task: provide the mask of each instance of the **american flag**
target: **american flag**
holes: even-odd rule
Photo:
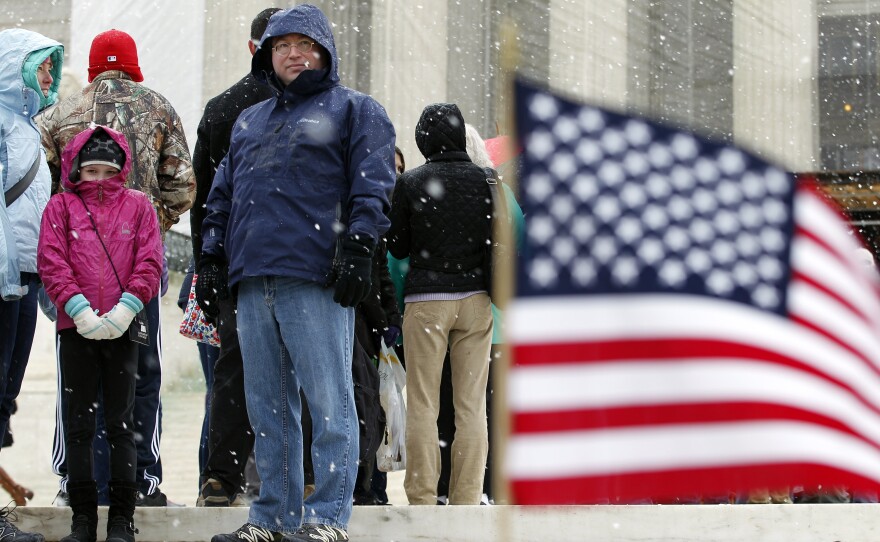
[[[876,490],[880,482],[880,280],[857,254],[861,245],[841,216],[811,185],[743,150],[654,123],[564,99],[521,79],[514,84],[518,143],[523,147],[520,196],[526,219],[525,246],[517,261],[515,293],[507,314],[507,330],[513,358],[506,388],[512,428],[504,462],[513,501],[519,504],[634,502],[788,486],[816,487],[833,485]]]

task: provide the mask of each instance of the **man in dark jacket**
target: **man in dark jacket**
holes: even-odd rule
[[[388,348],[393,348],[401,332],[402,321],[397,302],[396,292],[390,276],[385,243],[380,239],[374,256],[371,280],[372,286],[370,293],[365,300],[356,307],[355,318],[355,340],[363,349],[369,364],[367,371],[374,372],[373,360],[379,358],[382,340]],[[374,436],[371,442],[361,442],[361,455],[354,495],[354,505],[374,505],[387,504],[387,495],[380,496],[372,488],[372,479],[376,470],[376,453],[384,432],[384,416],[381,412],[378,383],[378,373],[376,369],[375,395],[373,403],[377,414],[374,419],[369,416],[371,411],[368,407],[363,414],[359,412],[360,423],[363,424],[361,435]],[[366,386],[367,382],[358,382],[358,373],[354,373],[354,385]],[[356,389],[356,401],[358,391],[364,391]]]
[[[197,295],[208,304],[228,288],[237,299],[239,338],[243,359],[248,412],[255,435],[255,455],[262,484],[259,497],[250,507],[248,522],[232,534],[215,535],[212,542],[278,542],[285,532],[288,540],[347,540],[358,454],[358,429],[351,376],[354,329],[354,308],[370,292],[372,256],[378,239],[389,225],[387,194],[394,182],[394,130],[384,109],[373,98],[339,85],[337,53],[329,21],[317,7],[305,3],[273,15],[252,62],[252,75],[272,87],[276,97],[243,111],[233,129],[229,152],[219,167],[207,203]],[[316,490],[303,502],[303,457],[299,390],[303,389],[313,420],[312,456]]]
[[[411,505],[435,505],[440,463],[437,427],[441,375],[447,347],[450,353],[456,431],[451,449],[453,458],[450,482],[449,504],[479,504],[488,446],[486,414],[486,390],[493,323],[487,287],[487,247],[491,238],[491,197],[484,170],[472,163],[466,151],[465,121],[455,104],[432,104],[425,108],[416,128],[416,143],[428,162],[401,175],[394,191],[390,215],[391,225],[387,235],[389,250],[396,259],[410,258],[410,267],[404,286],[406,308],[403,321],[404,352],[407,365],[407,466],[404,488]]]
[[[208,457],[200,478],[202,484],[196,506],[225,506],[246,504],[238,495],[241,490],[247,458],[252,451],[254,440],[246,410],[242,358],[238,340],[235,307],[228,295],[218,297],[216,304],[202,307],[204,313],[218,322],[218,331],[221,341],[220,352],[213,367],[213,382],[207,382],[211,396],[209,416]],[[199,268],[202,245],[202,223],[206,214],[206,203],[217,168],[229,149],[231,134],[235,122],[242,111],[273,96],[271,89],[260,83],[249,73],[234,85],[208,102],[198,128],[198,137],[193,155],[193,167],[196,178],[196,199],[190,214],[195,269]],[[260,12],[252,22],[248,46],[252,56],[272,15],[282,9],[270,7]]]

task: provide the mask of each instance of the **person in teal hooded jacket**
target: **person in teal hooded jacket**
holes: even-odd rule
[[[40,131],[32,118],[56,101],[63,59],[63,45],[37,33],[22,29],[9,29],[0,32],[0,175],[5,201],[0,208],[0,356],[0,436],[5,434],[14,401],[19,393],[35,332],[39,283],[36,262],[41,216],[50,196],[51,184],[50,174],[40,142]],[[10,542],[41,542],[44,538],[39,534],[22,532],[9,522],[4,509],[0,511],[0,538]]]

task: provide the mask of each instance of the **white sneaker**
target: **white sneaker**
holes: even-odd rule
[[[53,505],[59,507],[65,507],[69,506],[69,495],[63,490],[59,490],[52,502]]]

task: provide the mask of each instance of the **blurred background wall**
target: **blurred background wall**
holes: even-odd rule
[[[614,108],[648,116],[746,146],[794,171],[856,171],[880,169],[880,78],[880,0],[579,0],[315,0],[333,22],[343,83],[376,97],[388,110],[410,167],[423,163],[412,134],[422,108],[433,101],[458,102],[466,118],[487,138],[508,131],[499,67],[502,50],[516,46],[520,71],[566,94]],[[167,95],[183,119],[191,147],[205,102],[246,74],[251,60],[246,47],[251,18],[271,2],[249,0],[0,0],[0,28],[19,26],[35,30],[65,43],[68,85],[84,85],[90,41],[97,32],[116,27],[130,33],[138,44],[146,85]],[[502,27],[510,22],[515,26],[515,43],[502,43]]]

